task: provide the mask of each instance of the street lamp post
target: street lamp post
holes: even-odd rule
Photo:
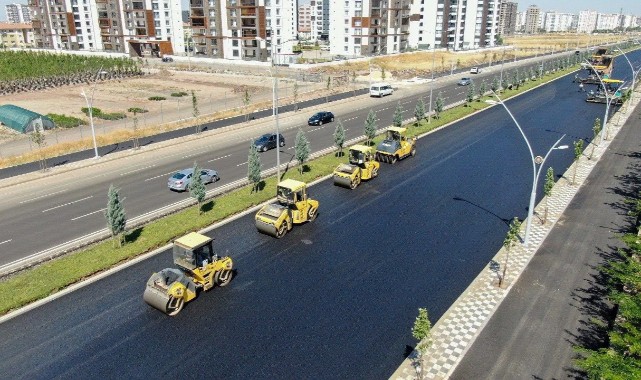
[[[98,151],[94,125],[93,120],[93,101],[96,83],[98,76],[102,74],[102,68],[101,66],[96,75],[92,86],[91,97],[89,100],[83,88],[81,94],[84,98],[89,112],[90,124],[91,129],[95,155],[94,158],[96,159],[100,157]]]
[[[429,114],[428,120],[428,124],[432,123],[431,122],[432,116],[431,117],[432,111],[432,106],[433,102],[432,100],[434,83],[434,79],[435,59],[435,47],[433,47],[432,60],[431,76],[430,87],[430,100],[429,109],[428,116]]]
[[[616,49],[620,51],[621,52],[628,63],[631,69],[632,73],[632,95],[630,96],[633,96],[635,88],[635,78],[637,75],[640,70],[641,72],[641,68],[637,71],[635,73],[634,67],[629,59],[625,53],[621,49],[617,47]]]
[[[550,154],[554,150],[559,150],[568,149],[568,145],[557,146],[566,135],[565,133],[558,139],[548,151],[544,157],[534,155],[531,145],[520,125],[508,108],[494,91],[492,91],[493,95],[498,99],[498,103],[502,105],[509,115],[519,130],[527,145],[532,163],[532,180],[533,182],[530,196],[524,243],[526,247],[528,246],[535,204],[537,185],[541,170],[543,167],[545,162]],[[491,104],[496,103],[490,101]]]

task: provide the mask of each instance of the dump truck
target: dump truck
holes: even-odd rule
[[[223,287],[230,283],[233,276],[233,260],[229,257],[220,257],[214,253],[212,239],[204,235],[192,232],[174,241],[173,246],[173,254],[174,264],[179,268],[166,268],[157,273],[153,273],[147,282],[143,297],[144,302],[170,316],[175,316],[183,309],[184,304],[196,298],[201,290],[206,292],[215,286]]]
[[[347,187],[351,189],[355,189],[359,185],[362,180],[368,180],[376,177],[381,164],[374,159],[375,155],[373,148],[362,145],[354,145],[349,150],[349,164],[342,163],[337,166],[333,173],[334,184],[340,186]]]
[[[386,137],[377,147],[376,156],[376,160],[380,162],[385,162],[393,164],[398,160],[410,156],[414,156],[416,153],[416,137],[410,138],[406,137],[407,128],[397,127],[390,127],[386,132]]]
[[[306,183],[291,179],[287,179],[280,182],[277,187],[277,203],[268,204],[262,207],[255,216],[255,223],[258,230],[263,233],[278,238],[282,238],[288,231],[292,229],[294,224],[301,224],[315,219],[318,211],[319,202],[308,197]]]

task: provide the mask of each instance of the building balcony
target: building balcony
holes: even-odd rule
[[[203,6],[203,2],[201,1],[192,1],[194,0],[190,1],[190,7],[193,8],[202,8]]]

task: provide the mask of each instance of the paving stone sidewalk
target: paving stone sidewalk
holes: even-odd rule
[[[520,244],[510,250],[510,262],[503,288],[498,287],[498,274],[501,264],[505,262],[505,250],[501,249],[487,266],[435,324],[432,329],[432,346],[426,353],[425,367],[422,371],[425,379],[447,379],[468,350],[515,283],[573,198],[607,149],[610,144],[639,102],[638,91],[631,103],[623,107],[609,120],[606,132],[606,139],[599,145],[589,144],[584,151],[584,156],[577,162],[575,184],[572,183],[576,162],[571,166],[554,186],[552,195],[548,201],[548,216],[546,225],[541,223],[545,207],[545,200],[536,206],[534,213],[534,219],[531,226],[529,247]],[[418,378],[415,363],[415,352],[392,374],[391,379],[397,380],[414,379]],[[524,220],[520,236],[524,236],[526,222]],[[600,142],[598,136],[594,142]]]

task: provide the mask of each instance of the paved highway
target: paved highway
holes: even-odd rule
[[[527,149],[516,127],[501,107],[495,107],[418,141],[418,155],[392,166],[384,164],[379,177],[354,191],[338,188],[326,181],[312,187],[310,193],[321,202],[319,218],[313,223],[300,226],[279,241],[256,232],[251,214],[211,231],[219,252],[233,256],[239,273],[229,287],[203,294],[172,319],[145,305],[141,296],[149,274],[172,264],[167,251],[0,325],[0,378],[130,378],[206,376],[232,378],[383,378],[389,376],[405,357],[406,345],[414,344],[409,331],[419,307],[427,307],[435,322],[499,249],[511,217],[525,217],[531,184],[531,163]],[[536,154],[542,154],[563,134],[567,134],[566,145],[577,139],[590,139],[593,119],[603,114],[603,107],[587,104],[569,76],[507,103],[528,136]],[[553,153],[547,162],[560,174],[572,163],[572,149]]]
[[[126,197],[125,206],[129,219],[146,214],[159,208],[189,198],[188,193],[178,194],[166,189],[167,178],[175,171],[192,166],[195,161],[201,166],[218,170],[222,179],[208,188],[229,184],[246,177],[247,150],[250,140],[273,129],[273,120],[261,119],[251,123],[230,128],[222,128],[227,122],[213,123],[207,127],[215,131],[203,134],[203,138],[176,140],[173,148],[160,149],[112,162],[107,162],[76,170],[64,175],[53,176],[0,189],[0,214],[4,215],[0,222],[0,266],[14,262],[27,256],[50,252],[56,247],[105,228],[103,212],[106,202],[106,191],[112,183],[122,189],[121,194]],[[411,118],[419,96],[429,101],[429,85],[399,88],[393,96],[380,99],[372,99],[365,95],[281,116],[281,130],[288,142],[281,159],[285,163],[292,159],[295,135],[299,127],[306,132],[314,152],[332,146],[335,122],[318,127],[308,127],[305,122],[313,112],[325,108],[334,112],[344,123],[348,139],[362,135],[365,117],[371,108],[377,112],[379,127],[391,124],[393,112],[398,101],[403,105],[405,118]],[[464,99],[467,88],[456,86],[458,76],[437,80],[433,97],[441,91],[448,104]],[[262,154],[263,169],[275,167],[275,150]],[[474,77],[477,84],[486,77],[488,84],[500,68],[494,65],[493,70],[486,70],[480,75]],[[3,184],[11,184],[14,178],[3,179]],[[538,66],[539,59],[529,63]],[[111,147],[116,150],[127,146]],[[509,71],[506,63],[505,74]]]

